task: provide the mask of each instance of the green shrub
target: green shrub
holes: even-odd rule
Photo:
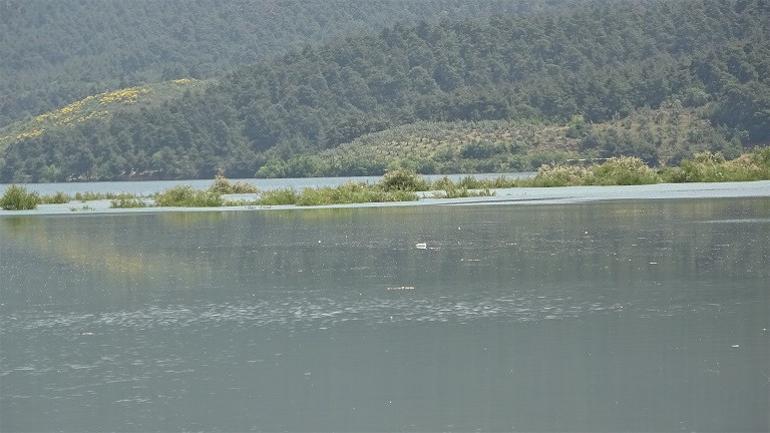
[[[142,200],[138,198],[134,198],[122,197],[124,198],[119,198],[111,201],[111,208],[142,208],[148,205]]]
[[[180,185],[157,194],[155,197],[155,202],[157,206],[166,207],[218,207],[224,204],[223,200],[220,194],[214,192],[195,190],[190,185]]]
[[[652,184],[660,182],[661,180],[657,173],[638,157],[621,157],[611,158],[603,163],[592,167],[593,175],[592,182],[596,185],[633,185]]]
[[[77,192],[74,197],[75,200],[83,202],[89,201],[102,200],[125,199],[132,198],[136,198],[137,195],[129,193],[111,193],[89,192]]]
[[[750,153],[744,154],[733,160],[726,160],[721,153],[702,152],[696,154],[690,159],[682,161],[681,166],[682,173],[681,182],[713,182],[736,181],[749,181],[770,179],[770,148],[764,148]]]
[[[597,185],[634,185],[658,183],[662,180],[659,175],[638,157],[616,157],[608,159],[605,163],[586,167],[571,165],[545,165],[540,168],[535,178],[527,183],[532,186],[549,187],[560,186]]]
[[[395,169],[387,172],[379,182],[377,185],[384,191],[425,191],[429,189],[429,185],[428,182],[414,171],[405,169]]]
[[[40,204],[63,204],[68,203],[71,199],[66,193],[62,192],[56,192],[56,193],[40,197]]]
[[[244,194],[257,193],[260,191],[256,187],[248,183],[241,181],[231,183],[228,179],[221,175],[217,175],[213,183],[209,189],[210,192],[220,194]]]
[[[284,188],[280,189],[270,190],[261,192],[260,196],[257,202],[260,205],[287,205],[296,204],[298,197],[298,195],[294,189],[290,188]]]
[[[302,206],[309,206],[339,204],[361,203],[384,202],[407,201],[413,201],[418,199],[417,195],[411,191],[397,190],[386,191],[378,187],[360,183],[354,183],[350,182],[336,187],[308,188],[304,189],[299,196],[296,204]]]
[[[11,185],[6,190],[4,194],[0,199],[0,207],[5,210],[30,210],[35,209],[40,202],[40,198],[37,193],[28,191],[23,187],[16,185]]]
[[[542,187],[551,187],[577,185],[585,185],[592,184],[593,180],[593,172],[583,167],[568,165],[554,165],[552,166],[547,164],[540,167],[536,176],[527,183],[531,186]]]

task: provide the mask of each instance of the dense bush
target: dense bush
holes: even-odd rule
[[[163,207],[215,207],[222,206],[224,202],[221,195],[213,192],[196,190],[187,185],[181,185],[159,193],[155,197],[155,205]]]
[[[370,185],[358,183],[347,183],[337,187],[307,188],[302,191],[299,196],[296,204],[302,206],[360,203],[385,202],[410,201],[415,201],[419,197],[412,191],[399,189],[385,190]]]
[[[40,197],[40,204],[61,204],[68,203],[71,199],[69,195],[63,192],[58,192],[48,195],[44,195]]]
[[[541,167],[535,178],[527,183],[532,186],[552,187],[557,186],[594,185],[629,185],[650,184],[662,181],[657,173],[637,157],[618,157],[609,159],[605,162],[587,167],[572,165],[558,165],[552,166],[548,165]]]
[[[282,188],[280,189],[269,190],[261,192],[261,193],[257,203],[261,205],[289,205],[296,204],[298,197],[297,192],[291,188]]]
[[[28,191],[23,187],[16,185],[11,185],[6,190],[0,200],[0,207],[5,210],[30,210],[35,209],[40,202],[40,198],[37,193]]]
[[[383,176],[378,185],[382,190],[387,192],[394,191],[424,191],[429,189],[429,184],[420,176],[414,171],[403,169],[397,169],[395,170],[389,171]]]
[[[259,192],[258,188],[253,185],[243,181],[231,182],[221,174],[218,174],[208,191],[219,194],[240,194],[257,193]]]
[[[735,159],[726,160],[722,154],[718,153],[704,152],[696,154],[692,159],[682,161],[679,170],[666,172],[666,180],[670,182],[712,182],[765,180],[770,179],[770,148],[766,148],[742,155]]]
[[[138,198],[123,197],[111,201],[111,208],[143,208],[148,206],[143,200]]]

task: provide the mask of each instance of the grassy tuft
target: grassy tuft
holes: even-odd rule
[[[75,200],[83,202],[89,201],[104,200],[111,200],[124,199],[137,198],[138,196],[134,194],[128,193],[111,193],[89,192],[77,192],[74,197]]]
[[[742,155],[732,160],[726,160],[722,154],[718,153],[704,152],[698,153],[691,159],[682,161],[679,170],[670,170],[666,172],[665,179],[670,182],[712,182],[770,180],[770,147]]]
[[[6,190],[4,194],[0,199],[0,207],[5,210],[30,210],[35,209],[40,202],[40,198],[37,193],[28,191],[23,187],[16,185],[11,185]]]
[[[122,197],[111,201],[111,208],[140,208],[147,207],[147,204],[142,200],[138,198],[126,197]]]
[[[350,182],[336,187],[308,188],[304,189],[300,194],[296,204],[300,206],[309,206],[339,204],[406,201],[415,201],[419,197],[412,191],[395,189],[391,190],[385,190],[376,186],[371,186],[366,184]]]
[[[63,204],[67,203],[71,200],[70,196],[63,192],[58,192],[48,195],[44,195],[40,197],[40,204]]]
[[[263,191],[260,196],[257,202],[260,205],[287,205],[296,204],[298,197],[298,193],[293,189],[287,188]]]
[[[233,183],[223,176],[221,175],[217,175],[213,183],[209,189],[210,192],[220,194],[244,194],[257,193],[259,192],[258,188],[248,183],[242,181],[238,181]]]
[[[588,167],[569,165],[546,165],[540,168],[535,178],[527,182],[528,186],[545,187],[591,185],[635,185],[660,183],[661,177],[640,159],[635,157],[618,157],[608,159],[606,162]]]
[[[180,185],[159,193],[155,197],[155,205],[162,207],[217,207],[222,206],[224,202],[221,195],[213,192],[196,190],[188,185]]]
[[[420,176],[414,171],[406,169],[395,169],[397,170],[388,171],[383,177],[377,185],[384,191],[409,191],[413,192],[418,191],[425,191],[430,189],[430,185],[424,178]]]

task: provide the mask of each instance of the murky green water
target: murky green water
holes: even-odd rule
[[[3,217],[0,226],[0,431],[279,431],[449,431],[768,431],[770,420],[770,198],[627,202],[539,206],[476,206],[136,215]]]

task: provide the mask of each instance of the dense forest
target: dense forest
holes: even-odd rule
[[[498,0],[229,0],[225,1],[213,0],[0,0],[0,127],[13,121],[44,112],[96,93],[158,81],[182,78],[207,78],[244,64],[249,64],[279,55],[310,42],[327,41],[341,34],[363,32],[395,23],[488,16],[499,13],[525,13],[550,9],[561,2],[540,0],[527,2]]]
[[[678,143],[670,137],[644,140],[661,132],[655,116],[638,113],[674,108],[709,125],[696,131],[703,148],[735,152],[770,139],[770,3],[763,0],[684,0],[587,4],[558,14],[546,10],[527,17],[503,15],[461,21],[445,20],[437,23],[397,24],[376,33],[351,36],[322,45],[307,45],[272,60],[238,69],[201,89],[159,104],[31,134],[19,133],[1,148],[0,179],[8,181],[93,179],[211,177],[220,170],[230,177],[248,177],[301,155],[321,154],[370,133],[419,122],[517,121],[566,127],[578,150],[597,157],[627,154],[643,157],[650,164],[668,164],[684,157],[664,143]],[[635,126],[629,140],[608,130],[623,119],[644,119],[644,127]],[[319,159],[310,159],[304,174],[313,174]],[[511,142],[506,151],[515,153],[519,147]]]

